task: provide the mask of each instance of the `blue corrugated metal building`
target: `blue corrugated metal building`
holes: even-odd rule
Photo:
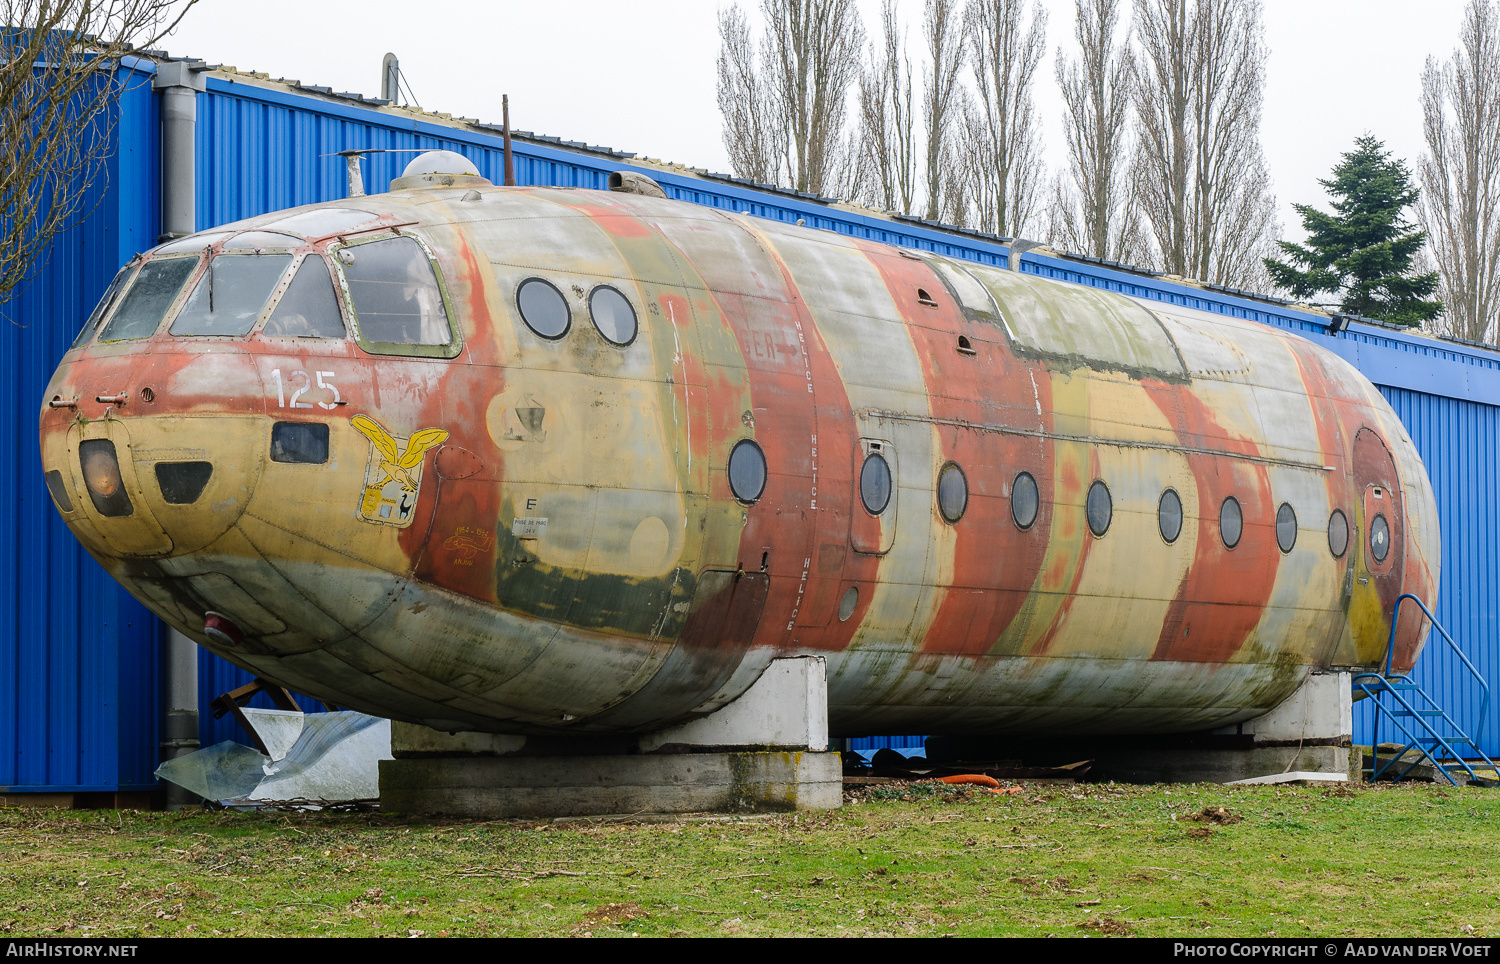
[[[14,507],[14,522],[0,531],[0,608],[10,616],[0,626],[0,792],[126,792],[152,789],[162,723],[162,626],[86,556],[57,516],[46,493],[38,454],[36,410],[51,372],[119,265],[156,242],[162,221],[162,93],[151,86],[159,62],[141,58],[121,71],[117,144],[90,218],[56,242],[45,268],[0,312],[0,368],[11,387],[9,411],[0,418],[0,446],[18,456],[0,476],[0,504]],[[1357,321],[1331,335],[1326,317],[1230,292],[1209,290],[1086,260],[1027,255],[1022,271],[1249,319],[1297,332],[1350,359],[1379,387],[1401,417],[1428,466],[1437,496],[1443,535],[1442,586],[1436,613],[1491,682],[1500,678],[1500,467],[1500,352]],[[353,148],[452,149],[467,155],[493,182],[502,183],[503,151],[499,128],[388,106],[377,100],[189,63],[198,84],[195,147],[197,229],[284,208],[345,196],[344,163],[331,152]],[[680,200],[998,265],[1009,263],[1004,239],[954,231],[690,170],[634,161],[632,155],[525,134],[514,142],[517,182],[604,189],[608,173],[635,165]],[[1438,646],[1431,646],[1418,668],[1418,679],[1446,705],[1462,707],[1479,699]],[[203,652],[198,685],[203,701],[247,681],[242,672]],[[375,189],[397,175],[410,155],[372,154],[364,176]],[[203,706],[200,737],[204,745],[237,736],[229,720],[215,721]],[[1500,752],[1500,720],[1493,713],[1479,739],[1488,753]],[[1368,737],[1370,720],[1356,713],[1357,737]]]

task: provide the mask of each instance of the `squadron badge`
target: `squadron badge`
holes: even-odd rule
[[[360,507],[360,517],[374,523],[405,527],[412,521],[422,476],[425,453],[448,438],[449,432],[439,428],[421,429],[407,438],[395,437],[369,416],[361,414],[351,418],[351,424],[372,443]]]

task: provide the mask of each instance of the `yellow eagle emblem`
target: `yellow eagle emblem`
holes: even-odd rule
[[[360,516],[366,521],[405,528],[412,522],[417,501],[417,492],[421,482],[423,461],[427,452],[447,439],[450,432],[440,428],[430,428],[419,430],[406,439],[395,437],[369,415],[359,414],[350,419],[351,425],[371,442],[372,446],[360,503]]]

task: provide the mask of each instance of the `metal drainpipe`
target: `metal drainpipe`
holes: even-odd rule
[[[195,148],[196,94],[207,89],[203,75],[204,65],[194,62],[169,62],[158,64],[152,89],[161,91],[162,231],[159,241],[188,235],[196,231],[195,190],[196,153]]]
[[[152,89],[161,91],[162,232],[157,242],[192,234],[196,229],[195,190],[195,157],[196,93],[206,90],[202,64],[183,62],[158,63]],[[163,763],[199,749],[198,678],[198,645],[176,630],[167,629],[164,637],[167,706],[159,752]],[[181,787],[167,783],[167,807],[174,810],[196,805],[198,798]]]

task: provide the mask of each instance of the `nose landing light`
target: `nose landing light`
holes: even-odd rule
[[[125,491],[114,443],[107,439],[84,440],[79,447],[80,464],[87,490],[94,505],[101,515],[109,517],[131,516],[134,507]]]

